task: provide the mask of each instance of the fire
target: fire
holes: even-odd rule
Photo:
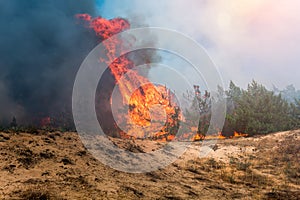
[[[130,25],[128,21],[122,18],[117,18],[109,20],[99,17],[93,19],[90,15],[86,14],[79,14],[75,16],[77,17],[77,18],[85,21],[89,23],[89,27],[93,29],[97,35],[103,39],[107,39],[113,35],[114,35],[123,31],[130,28]]]
[[[244,133],[239,133],[235,131],[234,132],[233,138],[234,136],[234,138],[241,137],[246,137],[249,135]]]
[[[249,135],[247,134],[242,133],[234,132],[234,135],[227,137],[222,134],[222,132],[220,132],[216,135],[211,135],[205,136],[201,134],[197,133],[193,138],[193,141],[198,141],[206,139],[207,140],[221,139],[221,140],[230,138],[231,139],[243,137],[247,137]]]
[[[148,81],[144,76],[139,75],[138,71],[132,70],[135,66],[133,62],[124,55],[115,59],[116,53],[122,49],[122,42],[117,39],[111,39],[110,42],[103,42],[107,51],[107,60],[103,60],[103,58],[98,58],[103,62],[107,63],[111,72],[115,80],[123,99],[123,105],[128,104],[129,108],[128,117],[125,118],[130,118],[132,123],[144,127],[150,126],[152,122],[150,114],[150,110],[153,106],[158,105],[165,111],[166,117],[157,119],[155,120],[162,120],[166,121],[165,126],[160,132],[156,133],[156,136],[164,135],[167,141],[174,139],[167,130],[169,126],[176,126],[180,117],[179,110],[175,103],[172,100],[172,95],[166,87],[160,86],[156,86]],[[130,28],[129,22],[125,19],[119,18],[108,20],[101,17],[93,18],[87,14],[78,14],[76,17],[87,23],[88,28],[92,29],[101,40],[107,39],[116,34]],[[138,130],[136,133],[132,133],[129,135],[136,137],[149,137],[142,134]],[[123,75],[124,75],[130,71],[130,79],[123,79],[120,81]],[[120,136],[126,139],[126,135],[123,131]],[[132,93],[133,88],[139,88]],[[124,118],[124,116],[119,117]]]
[[[226,139],[226,137],[221,134],[223,133],[219,132],[218,137],[218,139]]]
[[[134,62],[125,55],[123,55],[115,59],[118,52],[122,50],[122,41],[116,38],[112,39],[111,36],[130,28],[130,24],[126,19],[118,18],[108,20],[101,17],[93,18],[87,14],[79,14],[75,17],[85,22],[89,29],[93,30],[100,39],[101,41],[106,39],[111,38],[109,42],[104,41],[103,43],[107,51],[106,55],[108,59],[99,58],[99,60],[108,64],[110,71],[114,78],[115,82],[118,86],[122,98],[123,106],[127,105],[129,109],[127,116],[118,116],[129,126],[133,124],[143,127],[149,127],[159,121],[164,123],[164,127],[153,134],[149,135],[145,135],[143,129],[136,128],[126,133],[120,130],[119,134],[121,138],[141,138],[150,137],[155,138],[158,140],[167,141],[174,140],[175,136],[169,132],[174,127],[178,127],[179,123],[182,119],[179,108],[178,108],[170,91],[165,86],[157,86],[151,83],[147,78],[140,75],[137,71],[133,69],[135,66]],[[205,139],[225,139],[227,138],[220,132],[215,135],[206,136],[200,133],[197,133],[199,127],[191,127],[189,133],[184,133],[175,140],[190,141],[197,141]],[[165,115],[157,114],[157,111],[155,118],[156,122],[152,122],[150,110],[157,105],[165,111]],[[228,138],[246,137],[247,134],[234,132],[234,135]],[[130,72],[130,77],[122,79],[122,78],[126,73]],[[133,88],[137,88],[133,93],[132,92]],[[112,99],[110,99],[110,103],[112,104]]]
[[[193,139],[193,141],[198,141],[206,139],[205,138],[205,136],[201,134],[196,134]]]
[[[171,104],[171,100],[168,98],[167,93],[167,89],[160,86],[156,87],[152,84],[146,84],[141,87],[141,90],[136,90],[136,92],[134,92],[130,98],[129,102],[130,109],[130,113],[129,113],[132,120],[137,124],[143,126],[150,126],[150,122],[151,118],[150,117],[149,106],[154,105],[161,105],[164,109],[168,115],[173,115],[175,114],[175,110],[173,106],[169,104]],[[164,120],[161,115],[159,115],[155,118],[160,120]],[[165,89],[165,92],[161,91]],[[172,123],[172,120],[168,122]],[[167,119],[170,120],[170,118]]]

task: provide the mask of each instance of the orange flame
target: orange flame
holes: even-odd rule
[[[167,116],[167,123],[172,126],[176,124],[176,120],[180,118],[177,108],[174,102],[172,102],[170,96],[165,87],[160,86],[156,86],[151,83],[144,77],[139,75],[138,71],[132,70],[134,63],[125,56],[121,56],[115,59],[117,53],[122,47],[122,42],[118,39],[114,38],[107,42],[104,41],[103,43],[107,51],[107,60],[103,60],[103,58],[98,58],[102,61],[106,62],[109,66],[110,70],[116,81],[123,99],[123,105],[128,104],[129,108],[129,112],[128,115],[133,123],[140,126],[151,126],[150,108],[155,105],[159,105],[164,109]],[[117,18],[109,20],[100,17],[94,18],[87,14],[79,14],[75,16],[89,24],[88,27],[94,30],[95,34],[102,39],[106,39],[131,27],[127,20],[121,18]],[[167,132],[163,131],[156,134],[158,136],[162,134],[165,135],[167,140],[175,139]],[[123,75],[130,71],[130,80],[124,79],[120,81]],[[138,131],[132,136],[137,137],[142,137]],[[120,133],[121,137],[127,137],[125,133]],[[131,94],[132,88],[139,88]],[[157,120],[165,120],[165,115],[163,118]],[[141,84],[146,83],[148,84]]]
[[[248,135],[249,134],[239,133],[235,131],[234,132],[233,138],[243,137],[247,137]]]
[[[197,133],[193,138],[193,141],[198,141],[206,139],[207,140],[221,139],[221,140],[230,138],[231,139],[243,137],[247,137],[248,135],[249,134],[237,133],[239,132],[234,132],[234,135],[228,137],[224,136],[220,131],[218,134],[214,135],[209,135],[205,136],[201,134]]]
[[[223,133],[219,132],[218,137],[218,139],[226,139],[226,137],[221,134]]]

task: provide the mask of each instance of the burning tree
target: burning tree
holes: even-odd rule
[[[119,112],[117,118],[130,127],[135,127],[139,126],[143,128],[153,125],[153,121],[150,115],[150,110],[153,106],[158,105],[166,112],[166,122],[163,128],[153,136],[159,136],[163,135],[167,136],[174,133],[178,125],[180,118],[180,111],[172,97],[174,95],[163,86],[151,84],[146,77],[140,75],[138,71],[135,68],[135,63],[130,59],[128,55],[123,55],[115,59],[116,55],[123,49],[122,42],[115,37],[108,42],[104,41],[103,43],[106,48],[107,59],[101,58],[98,59],[110,66],[108,71],[105,73],[105,77],[100,80],[100,88],[98,98],[96,101],[98,114],[98,119],[105,132],[113,136],[120,137],[126,137],[126,133],[122,131],[114,119],[111,108],[112,100],[112,93],[115,86],[118,86],[119,93],[121,94],[121,98],[118,102],[118,107],[128,106],[129,108],[128,113],[124,112]],[[76,16],[85,22],[88,28],[94,31],[101,41],[105,40],[118,33],[130,28],[130,23],[126,20],[121,18],[117,18],[109,20],[100,17],[94,18],[86,14],[80,14]],[[154,135],[147,135],[142,131],[136,129],[131,131],[130,136],[144,138]],[[130,77],[122,79],[125,74],[130,74]],[[137,88],[136,90],[132,92],[132,88]],[[162,118],[157,120],[163,120],[164,116]]]

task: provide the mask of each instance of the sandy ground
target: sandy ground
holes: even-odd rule
[[[143,199],[300,199],[300,171],[299,167],[300,155],[300,131],[288,131],[257,137],[219,140],[215,145],[211,146],[212,150],[207,156],[202,156],[203,146],[201,142],[192,143],[186,152],[175,162],[165,168],[153,172],[134,174],[117,171],[103,164],[92,156],[83,145],[77,133],[69,132],[55,132],[39,131],[39,134],[19,133],[9,132],[0,134],[0,199]],[[161,148],[165,143],[150,141],[113,139],[114,144],[133,152],[150,152]]]

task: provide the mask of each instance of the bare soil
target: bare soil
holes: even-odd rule
[[[300,168],[299,164],[300,158],[300,130],[276,133],[265,136],[219,140],[217,144],[211,147],[215,150],[205,157],[198,157],[201,150],[201,142],[194,142],[181,158],[164,169],[148,173],[134,174],[119,172],[104,165],[90,154],[83,145],[77,133],[71,132],[54,132],[40,131],[36,134],[8,132],[0,134],[0,199],[86,199],[285,199],[300,199]],[[135,152],[148,152],[160,148],[164,143],[150,141],[113,139],[115,144]]]

